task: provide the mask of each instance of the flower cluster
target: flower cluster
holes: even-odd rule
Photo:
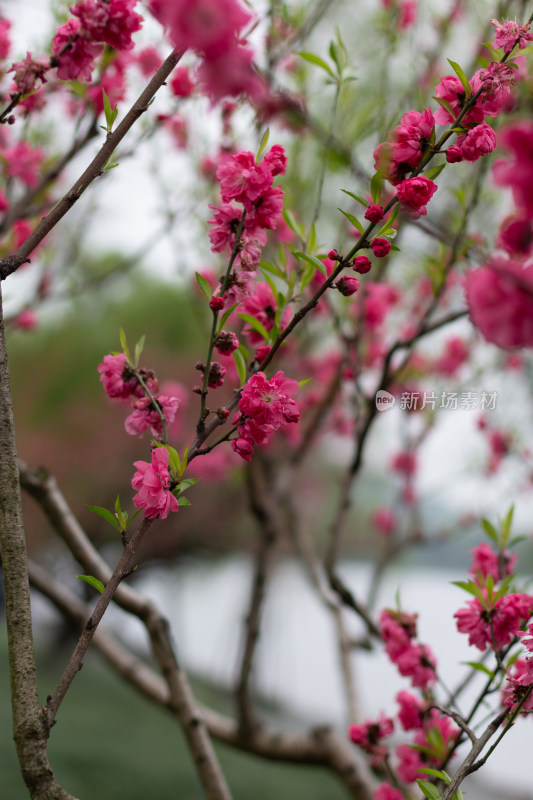
[[[143,18],[133,9],[138,0],[80,0],[70,9],[73,17],[59,27],[52,43],[52,50],[55,55],[54,64],[57,68],[58,77],[63,80],[90,80],[95,60],[103,51],[103,45],[106,44],[120,51],[133,49],[132,34],[141,28]]]
[[[351,725],[349,728],[349,736],[352,742],[358,746],[371,756],[370,764],[374,767],[379,767],[388,753],[387,747],[379,742],[380,740],[391,735],[394,729],[394,724],[393,720],[382,713],[378,721],[368,721],[359,725]]]
[[[240,413],[236,414],[232,423],[238,426],[238,437],[232,441],[233,450],[245,460],[250,461],[256,444],[263,445],[267,444],[273,432],[289,424],[298,422],[300,413],[296,402],[292,399],[299,389],[297,381],[285,377],[283,371],[279,371],[269,380],[263,372],[259,372],[252,376],[243,388],[239,402]]]
[[[454,615],[457,620],[457,628],[459,632],[467,633],[469,637],[469,644],[475,646],[482,651],[489,647],[498,651],[510,643],[520,630],[522,624],[530,618],[533,611],[533,596],[522,593],[510,593],[491,602],[487,599],[487,589],[482,589],[483,603],[476,597],[466,603],[467,608],[458,610]]]
[[[165,423],[169,424],[173,422],[180,402],[176,396],[158,395],[159,388],[157,379],[153,371],[141,369],[133,370],[125,354],[119,354],[105,356],[102,363],[97,368],[105,391],[110,398],[124,401],[133,407],[133,412],[125,419],[125,429],[129,434],[142,436],[149,428],[154,436],[160,436],[163,432],[163,423],[161,415],[165,418]],[[153,399],[157,404],[159,411],[155,405]]]
[[[401,675],[410,678],[413,686],[424,690],[436,682],[436,661],[431,651],[427,645],[414,643],[417,635],[416,624],[417,615],[387,609],[382,612],[380,618],[380,632],[385,645],[385,650],[390,659],[397,667]]]

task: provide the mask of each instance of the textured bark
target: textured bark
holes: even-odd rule
[[[14,424],[0,292],[0,540],[2,558],[9,654],[14,739],[23,777],[32,798],[40,800],[68,800],[72,797],[57,784],[51,770],[46,751],[48,728],[45,715],[38,698],[32,629],[29,585],[27,571],[27,559],[22,514]]]

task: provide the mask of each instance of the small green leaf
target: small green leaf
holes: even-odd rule
[[[297,54],[308,62],[318,66],[325,71],[335,80],[336,80],[335,74],[329,65],[323,59],[316,55],[312,53],[304,51],[297,52]]]
[[[427,781],[421,779],[417,779],[416,781],[420,789],[424,795],[429,800],[441,800],[441,795],[437,788],[432,784]]]
[[[443,109],[449,113],[452,120],[456,120],[456,114],[454,110],[449,101],[443,98],[440,98],[434,95],[433,98]]]
[[[446,166],[446,163],[442,163],[442,164],[432,167],[422,174],[427,178],[433,180],[437,178]]]
[[[211,300],[212,294],[211,288],[208,281],[199,273],[197,271],[195,274],[196,280],[201,292],[205,296],[207,300]]]
[[[327,272],[326,268],[322,262],[317,258],[301,251],[295,251],[294,254],[299,260],[304,260],[310,264],[311,264],[317,269],[325,276],[327,277]]]
[[[245,313],[240,313],[236,315],[246,322],[268,342],[270,339],[270,335],[262,323],[253,316],[253,315]]]
[[[238,350],[233,351],[233,357],[239,378],[241,386],[246,383],[247,373],[246,364],[243,355]]]
[[[142,335],[141,339],[136,343],[135,348],[135,368],[137,368],[145,343],[146,337],[145,335]]]
[[[177,498],[178,507],[182,507],[189,506],[191,505],[190,501],[185,497],[181,496]]]
[[[364,227],[355,216],[338,208],[338,209],[348,220],[360,233],[364,233]]]
[[[107,509],[102,507],[96,506],[86,505],[86,508],[93,513],[96,513],[107,521],[120,532],[122,532],[122,529],[116,517]]]
[[[128,361],[131,366],[134,366],[134,363],[131,357],[127,343],[125,333],[123,329],[124,328],[120,328],[119,333],[120,340],[123,351],[126,356]]]
[[[368,201],[358,195],[355,194],[347,190],[342,189],[341,191],[351,197],[366,208],[370,205]]]
[[[183,456],[181,460],[181,471],[179,477],[180,479],[187,467],[188,461],[189,446],[187,446],[184,451]]]
[[[380,199],[383,183],[382,174],[381,170],[377,170],[372,177],[370,187],[371,191],[371,195],[373,204],[378,204]]]
[[[501,524],[501,548],[505,549],[510,537],[513,518],[514,512],[514,505],[512,505],[509,510],[506,516]]]
[[[76,575],[76,578],[82,580],[93,587],[99,592],[103,594],[105,590],[104,584],[96,578],[92,576],[88,575]]]
[[[291,230],[303,240],[305,236],[305,230],[304,226],[297,222],[294,215],[290,209],[283,209],[283,218]]]
[[[495,542],[495,544],[499,545],[499,538],[498,533],[494,526],[486,519],[482,519],[481,524],[485,532],[490,539]]]
[[[444,771],[437,770],[430,768],[417,768],[417,772],[422,772],[424,773],[440,779],[447,785],[451,784],[451,779],[449,775]]]
[[[181,465],[181,461],[178,453],[176,449],[167,444],[165,447],[169,455],[169,465],[171,469],[175,476],[179,477],[182,470]]]
[[[240,343],[239,348],[238,348],[240,353],[242,354],[245,361],[249,361],[250,357],[250,353],[249,350],[244,344]]]
[[[452,59],[447,59],[450,64],[456,73],[462,84],[467,98],[471,96],[472,92],[472,89],[464,72],[460,65],[456,62],[451,60]]]
[[[268,127],[264,133],[261,139],[256,155],[256,162],[258,162],[266,147],[269,139],[270,131]]]
[[[189,488],[199,482],[200,478],[188,478],[181,481],[180,482],[174,491],[176,496],[180,495],[184,492]]]
[[[463,664],[469,666],[476,671],[482,672],[488,676],[492,678],[494,673],[487,667],[483,663],[477,662],[472,662],[468,661],[466,662],[460,662]]]
[[[307,384],[312,380],[310,377],[309,379],[305,379],[298,381],[299,388],[300,387],[302,387]]]
[[[313,223],[308,237],[306,250],[313,252],[316,247],[316,227],[314,223]]]
[[[109,99],[106,93],[104,88],[102,88],[103,98],[103,102],[105,115],[107,128],[107,132],[111,132],[118,113],[117,107],[112,107]]]
[[[467,592],[473,595],[480,601],[484,608],[486,607],[485,597],[481,589],[477,584],[472,581],[465,582],[463,581],[453,581],[452,584],[457,586]]]
[[[275,275],[280,278],[286,281],[286,277],[283,271],[278,267],[270,262],[260,261],[258,266],[263,270]]]
[[[240,303],[235,304],[225,311],[219,322],[218,331],[218,333],[220,333],[229,317],[237,307]]]

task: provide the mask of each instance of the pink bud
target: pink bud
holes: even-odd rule
[[[223,298],[217,296],[213,296],[210,301],[209,305],[213,312],[216,312],[222,310],[224,306],[224,302]]]
[[[371,248],[373,252],[376,257],[384,257],[388,255],[391,249],[391,244],[387,239],[383,238],[374,238],[371,244]]]
[[[461,148],[457,145],[451,145],[446,152],[446,161],[449,163],[457,163],[463,160],[463,156]]]
[[[357,273],[361,274],[365,274],[369,272],[371,268],[372,264],[369,258],[365,256],[358,256],[354,258],[353,264],[353,268]]]
[[[373,223],[376,223],[383,219],[384,213],[383,207],[380,205],[371,205],[366,211],[364,215],[365,219]]]
[[[328,254],[328,258],[333,261],[337,261],[340,260],[340,256],[337,250],[335,249],[331,249]]]
[[[336,286],[339,292],[344,296],[350,296],[354,294],[358,289],[360,285],[360,281],[356,278],[348,276],[344,276],[337,281]]]

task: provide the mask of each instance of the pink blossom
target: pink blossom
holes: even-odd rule
[[[496,35],[493,44],[495,48],[503,48],[504,53],[510,53],[517,44],[520,50],[527,46],[527,42],[532,40],[533,36],[529,32],[529,23],[522,27],[517,21],[507,20],[502,24],[496,19],[489,20],[496,30]]]
[[[487,543],[482,543],[471,550],[472,556],[472,565],[468,572],[476,578],[480,575],[484,579],[490,574],[495,582],[496,584],[505,577],[513,574],[517,559],[517,554],[511,554],[507,551],[500,553],[495,553]]]
[[[242,307],[244,312],[253,316],[260,322],[267,331],[271,330],[275,323],[277,308],[277,303],[271,288],[267,282],[258,282],[255,287],[255,291],[253,295],[243,300]],[[250,327],[246,327],[243,332],[248,336],[251,343],[256,345],[260,343],[264,340],[260,333]],[[286,308],[281,323],[283,327],[290,318],[290,311]]]
[[[152,77],[157,69],[159,69],[163,62],[163,59],[155,46],[146,46],[138,52],[136,52],[136,61],[143,75],[148,78]]]
[[[18,313],[14,320],[14,323],[16,327],[22,330],[33,330],[37,327],[38,323],[37,315],[34,310],[30,308],[26,308]]]
[[[391,462],[391,467],[393,471],[406,477],[412,477],[416,473],[418,464],[417,463],[417,457],[415,453],[406,449],[395,454]]]
[[[427,214],[426,205],[437,190],[437,186],[433,181],[422,176],[409,178],[401,182],[397,185],[397,196],[403,209],[406,210],[413,219],[417,219],[421,216]]]
[[[239,408],[245,416],[253,419],[255,423],[262,426],[269,425],[276,429],[287,423],[297,422],[299,418],[298,408],[293,398],[299,389],[297,381],[285,377],[283,371],[278,371],[271,379],[267,379],[263,372],[258,372],[250,378],[243,388],[239,402]]]
[[[26,58],[22,61],[14,63],[8,72],[14,72],[14,84],[16,92],[25,95],[30,93],[37,89],[36,83],[38,80],[40,85],[46,82],[46,73],[50,68],[49,64],[45,62],[34,60],[30,52],[27,52]]]
[[[402,181],[420,162],[425,149],[431,137],[436,122],[430,109],[425,108],[423,112],[411,111],[404,115],[399,125],[390,132],[388,140],[378,146],[374,152],[375,164],[375,169],[381,169],[384,177],[395,185]]]
[[[475,94],[481,87],[483,90],[481,95],[475,104],[485,115],[495,117],[507,106],[512,98],[511,89],[515,82],[516,71],[505,63],[491,62],[486,69],[477,70],[470,83]]]
[[[20,219],[15,221],[11,229],[12,237],[12,245],[15,250],[19,248],[32,232],[32,225],[26,220]]]
[[[503,705],[509,708],[512,714],[515,711],[517,706],[522,702],[521,713],[525,714],[533,712],[533,691],[529,691],[533,683],[533,670],[530,669],[526,660],[522,659],[518,659],[514,664],[512,668],[507,675],[507,682],[502,692]]]
[[[465,287],[471,322],[481,331],[485,339],[505,349],[510,349],[527,346],[533,346],[533,266],[523,267],[518,263],[494,256],[486,266],[473,270],[467,275]]]
[[[111,398],[129,399],[135,391],[138,383],[135,377],[129,369],[126,356],[122,353],[115,355],[108,355],[104,357],[103,362],[99,364],[97,368],[106,393]]]
[[[11,147],[3,150],[2,155],[6,162],[6,166],[7,174],[12,177],[16,177],[29,186],[33,187],[37,185],[38,181],[38,172],[44,157],[44,151],[41,147],[34,148],[25,141],[20,141]]]
[[[449,163],[457,163],[463,161],[463,153],[461,147],[456,144],[448,147],[446,151],[446,161]]]
[[[515,215],[505,218],[500,227],[497,240],[497,246],[503,249],[511,255],[522,256],[526,256],[530,254],[533,248],[533,228],[531,219],[527,217],[518,217]]]
[[[376,510],[372,515],[371,520],[374,527],[381,533],[386,535],[390,535],[394,533],[397,527],[398,523],[397,517],[392,509],[386,506],[382,506]]]
[[[125,428],[128,434],[142,437],[146,430],[150,428],[153,436],[160,436],[163,432],[163,427],[161,419],[152,402],[147,396],[136,401],[133,406],[134,410],[125,420]],[[165,419],[165,423],[169,424],[173,422],[179,405],[179,399],[176,397],[169,397],[161,395],[156,398],[158,404],[162,412]]]
[[[11,22],[4,18],[0,18],[0,59],[3,60],[7,59],[9,52],[11,48],[11,42],[9,34],[9,31],[11,27]]]
[[[273,176],[284,175],[286,171],[287,163],[287,159],[284,148],[280,145],[276,144],[264,155],[264,162],[270,167]]]
[[[237,230],[242,216],[242,212],[237,205],[225,203],[220,207],[209,205],[214,213],[212,219],[208,220],[208,224],[212,226],[209,232],[209,236],[211,243],[211,250],[214,252],[223,252],[227,249],[233,247]]]
[[[253,152],[241,152],[223,161],[216,173],[221,186],[221,192],[222,200],[227,203],[233,201],[243,204],[246,210],[251,211],[252,203],[272,185],[272,171],[264,161],[257,166]]]
[[[232,48],[215,59],[206,59],[200,66],[197,73],[198,81],[203,84],[205,92],[211,99],[214,104],[226,97],[237,97],[243,93],[257,105],[258,105],[268,97],[268,93],[263,82],[254,68],[253,57],[253,51],[248,47],[240,45]]]
[[[421,752],[406,744],[400,744],[395,751],[399,761],[397,768],[397,773],[399,778],[406,783],[411,783],[423,776],[418,770],[427,766],[427,762],[423,757]]]
[[[493,175],[496,184],[511,187],[514,199],[519,209],[524,211],[524,215],[530,218],[533,216],[533,194],[530,189],[533,182],[533,122],[522,120],[499,131],[499,140],[501,145],[511,153],[511,160],[499,160],[494,164]]]
[[[395,288],[383,283],[379,283],[367,282],[365,286],[366,292],[364,300],[364,313],[365,325],[371,329],[374,330],[385,321],[387,315],[392,307],[399,298],[399,294]]]
[[[250,226],[256,226],[263,229],[274,230],[282,220],[283,206],[283,190],[277,186],[272,186],[263,193],[257,200],[252,203],[252,212],[247,222]]]
[[[56,57],[57,75],[62,80],[90,80],[95,58],[100,55],[103,50],[102,45],[92,43],[84,38],[79,20],[73,17],[64,25],[59,27],[52,43],[52,50]]]
[[[169,34],[174,46],[181,50],[194,49],[203,52],[209,60],[214,60],[234,48],[236,35],[252,18],[237,0],[152,0],[149,7],[156,18],[169,30]]]
[[[207,384],[208,388],[218,388],[223,385],[226,372],[226,367],[222,364],[214,361],[210,363]],[[198,363],[196,367],[205,375],[205,364]]]
[[[414,24],[416,22],[418,10],[416,0],[403,0],[400,5],[400,12],[398,20],[398,26],[399,30],[403,31]]]
[[[489,124],[480,124],[473,128],[466,134],[458,137],[457,143],[461,148],[464,160],[472,162],[487,154],[491,153],[495,148],[497,143],[496,134]]]
[[[418,771],[425,767],[439,768],[441,764],[445,762],[460,732],[451,722],[448,716],[440,715],[438,711],[434,710],[424,724],[424,728],[416,731],[414,739],[414,747],[403,744],[396,747],[396,753],[400,761],[397,771],[399,778],[407,783],[411,783],[424,775]]]
[[[133,48],[134,44],[131,35],[142,27],[143,18],[133,10],[138,0],[80,0],[77,4],[70,9],[72,14],[80,20],[82,32],[85,37],[96,42],[104,42],[118,50],[128,50]]]
[[[137,470],[131,481],[133,487],[137,492],[133,499],[133,503],[136,507],[144,509],[146,518],[150,519],[158,517],[165,519],[171,511],[178,511],[178,503],[176,498],[169,489],[171,482],[171,476],[169,472],[169,453],[165,447],[153,447],[151,464],[141,461],[133,462]]]
[[[457,620],[457,628],[459,632],[468,633],[470,645],[474,645],[482,651],[489,647],[500,650],[507,645],[518,632],[523,621],[528,620],[533,609],[533,596],[522,594],[509,594],[497,600],[492,607],[488,609],[483,607],[477,597],[467,602],[468,609],[461,609],[453,615]],[[482,590],[485,596],[486,591]]]
[[[451,376],[455,374],[458,370],[467,360],[471,351],[465,341],[458,337],[452,337],[446,341],[444,352],[435,364],[435,369],[439,374]]]
[[[194,83],[190,76],[189,68],[185,67],[177,67],[172,76],[170,83],[170,87],[173,93],[177,97],[185,98],[190,97],[194,89]]]
[[[401,791],[391,786],[388,782],[383,782],[374,792],[374,796],[375,800],[403,800],[403,795]]]
[[[405,690],[398,693],[395,698],[400,706],[400,710],[398,716],[402,726],[405,731],[409,730],[422,728],[424,723],[424,718],[425,704],[420,698]]]
[[[416,626],[417,614],[408,614],[404,612],[396,612],[388,609],[381,612],[379,623],[381,636],[386,646],[386,652],[393,661],[396,656],[411,646],[411,640],[416,638]]]
[[[349,736],[352,742],[357,745],[372,757],[370,762],[374,767],[378,766],[388,754],[387,747],[380,743],[380,740],[391,735],[394,729],[394,723],[392,719],[385,716],[382,711],[379,720],[366,722],[360,725],[351,725],[349,728]]]

